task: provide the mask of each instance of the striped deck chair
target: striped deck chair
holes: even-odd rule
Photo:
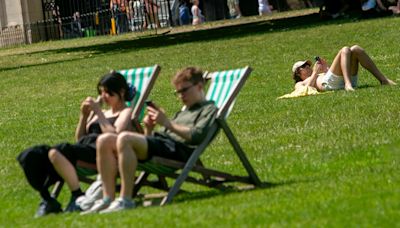
[[[126,78],[127,82],[135,87],[136,91],[135,97],[133,98],[131,102],[127,102],[127,105],[132,107],[132,122],[136,131],[143,132],[143,130],[140,123],[144,115],[144,108],[145,102],[149,95],[160,71],[160,65],[156,65],[148,67],[136,68],[116,71],[120,73]],[[97,172],[97,168],[95,165],[86,163],[82,161],[78,161],[76,167],[80,181],[87,183],[91,183],[95,181],[87,176],[94,176]],[[53,197],[57,197],[62,188],[63,182],[60,181],[56,183],[55,187],[53,188],[52,195]]]
[[[139,132],[143,132],[143,130],[139,124],[144,116],[144,106],[145,102],[148,97],[151,90],[159,73],[160,69],[158,65],[151,66],[153,67],[136,68],[125,70],[119,70],[118,72],[122,74],[126,78],[127,82],[133,85],[136,89],[136,94],[132,101],[132,103],[128,104],[132,107],[133,111],[132,115],[132,119],[136,129]]]
[[[213,100],[219,109],[214,123],[203,142],[196,148],[186,163],[158,157],[154,157],[150,160],[150,164],[141,164],[139,168],[143,170],[136,180],[135,187],[133,194],[135,197],[142,186],[151,183],[149,186],[168,191],[167,195],[163,197],[160,205],[164,205],[171,202],[173,198],[180,190],[181,186],[185,181],[219,189],[226,188],[225,183],[230,182],[238,182],[252,185],[253,187],[257,186],[261,186],[261,182],[251,165],[246,156],[228,125],[226,119],[230,113],[234,104],[235,99],[245,82],[251,71],[251,67],[243,67],[245,68],[210,73],[205,76],[211,81],[206,95],[206,99]],[[199,159],[201,155],[221,129],[222,129],[240,160],[244,168],[247,172],[247,176],[239,176],[206,168]],[[176,179],[172,186],[169,188],[165,178],[160,178],[160,176]],[[147,179],[152,174],[159,176],[158,181],[152,183]],[[201,177],[191,175],[193,173],[199,173]]]

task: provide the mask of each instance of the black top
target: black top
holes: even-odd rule
[[[97,120],[90,124],[88,131],[88,134],[94,133],[99,134],[103,133],[102,132],[98,119]],[[118,116],[114,117],[108,118],[105,118],[111,123],[109,124],[114,125],[115,121],[117,120]]]

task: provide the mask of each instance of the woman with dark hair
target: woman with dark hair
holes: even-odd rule
[[[353,91],[357,85],[359,64],[371,73],[383,85],[395,85],[397,84],[385,77],[365,51],[364,49],[357,45],[350,47],[343,47],[338,53],[334,59],[332,65],[329,67],[324,59],[320,58],[319,57],[311,70],[311,60],[299,61],[293,65],[292,70],[296,88],[300,86],[310,86],[314,87],[319,91],[346,89],[346,91]]]
[[[132,109],[126,106],[125,102],[132,100],[133,95],[126,81],[122,75],[116,72],[112,72],[103,76],[98,83],[97,88],[99,94],[99,98],[87,97],[81,104],[79,122],[75,133],[75,137],[77,141],[75,144],[66,143],[62,143],[52,147],[46,145],[36,146],[23,151],[17,158],[20,163],[31,186],[41,194],[42,201],[36,214],[36,218],[50,213],[56,213],[61,212],[61,204],[49,194],[48,187],[57,181],[62,179],[66,182],[71,192],[71,198],[69,203],[64,211],[68,212],[79,211],[80,209],[75,202],[78,197],[83,194],[80,188],[75,166],[78,160],[83,161],[87,163],[96,164],[96,140],[99,135],[103,133],[118,133],[132,128],[131,119]],[[101,110],[101,104],[104,103],[110,108],[107,110]]]

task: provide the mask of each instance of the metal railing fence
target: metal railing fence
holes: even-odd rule
[[[108,35],[117,35],[129,32],[138,32],[151,29],[156,30],[159,28],[163,28],[172,26],[171,3],[173,0],[137,0],[133,1],[129,1],[129,4],[124,11],[117,9],[96,10],[92,12],[82,13],[75,11],[71,16],[65,17],[60,17],[58,13],[53,13],[51,17],[45,20],[37,21],[33,23],[4,28],[0,28],[0,47],[4,47],[9,46],[49,40],[69,39],[81,37],[86,37]],[[46,15],[50,17],[48,13]]]

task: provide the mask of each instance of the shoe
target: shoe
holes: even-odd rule
[[[56,199],[52,198],[50,200],[46,201],[47,200],[42,200],[42,201],[39,205],[39,207],[35,215],[35,218],[41,217],[52,213],[58,213],[62,212],[61,205]]]
[[[64,210],[64,212],[68,212],[67,213],[71,212],[82,211],[82,209],[78,206],[80,205],[76,204],[76,200],[78,197],[71,196],[70,202],[69,202],[67,206]]]
[[[135,207],[135,203],[133,201],[129,200],[125,200],[121,198],[118,198],[112,202],[108,208],[101,211],[100,210],[100,214],[109,213],[120,211],[128,209],[131,209]]]
[[[362,6],[362,10],[364,11],[367,11],[371,9],[375,8],[376,4],[376,0],[370,0],[366,1]]]
[[[94,204],[89,210],[81,212],[80,215],[83,215],[97,213],[103,210],[108,208],[110,206],[111,202],[107,202],[102,199],[98,200],[94,203]]]

